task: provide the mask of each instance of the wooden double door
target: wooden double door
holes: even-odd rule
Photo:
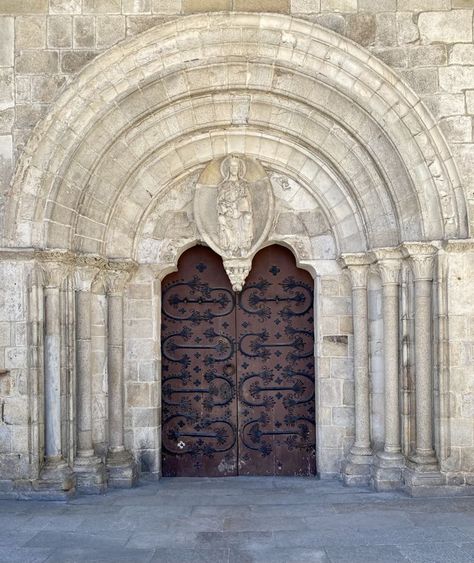
[[[242,291],[238,294],[233,292],[220,257],[207,247],[196,246],[184,253],[178,263],[178,271],[166,277],[162,287],[162,472],[164,476],[295,475],[313,475],[315,471],[315,432],[313,280],[307,272],[297,268],[292,253],[280,246],[270,246],[260,251],[253,260],[253,266]]]

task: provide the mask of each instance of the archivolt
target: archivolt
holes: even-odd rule
[[[462,237],[468,235],[465,202],[452,156],[434,121],[415,94],[392,71],[359,46],[321,27],[283,15],[217,14],[191,16],[160,26],[117,46],[92,62],[59,99],[51,112],[36,129],[20,161],[9,200],[5,241],[12,246],[61,247],[113,256],[132,253],[133,233],[155,196],[178,175],[230,150],[246,152],[277,168],[286,168],[313,190],[334,224],[340,250],[350,251],[414,240]]]

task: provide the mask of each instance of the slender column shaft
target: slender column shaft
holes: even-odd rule
[[[398,259],[379,260],[379,268],[382,280],[383,304],[383,336],[384,358],[384,402],[385,408],[384,425],[385,429],[384,450],[385,454],[401,454],[400,440],[399,363],[399,286],[400,264]]]
[[[92,439],[92,416],[91,393],[91,296],[90,291],[81,290],[76,292],[76,366],[77,388],[78,392],[77,401],[77,434],[78,456],[83,457],[92,456],[94,453]]]
[[[110,448],[112,452],[122,451],[124,447],[123,410],[123,297],[121,293],[109,293],[108,310],[108,364],[109,386],[109,434]]]
[[[353,449],[353,453],[370,453],[369,385],[368,344],[367,296],[367,288],[354,286],[352,292],[353,303],[354,355],[355,404],[355,441]]]
[[[418,279],[415,283],[415,355],[416,387],[415,391],[416,405],[416,454],[421,457],[430,457],[434,456],[433,445],[432,418],[432,379],[431,375],[432,369],[431,336],[431,300],[432,280]]]
[[[60,294],[58,286],[50,286],[45,288],[45,326],[44,359],[45,429],[45,458],[59,459],[62,453],[61,442],[61,405],[60,382]]]

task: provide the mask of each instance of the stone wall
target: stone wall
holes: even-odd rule
[[[190,13],[221,10],[260,11],[287,13],[316,22],[348,37],[366,48],[397,71],[413,88],[433,113],[449,143],[457,162],[469,201],[474,205],[474,194],[471,188],[474,183],[474,154],[472,117],[474,113],[474,89],[473,0],[293,0],[0,0],[0,193],[5,194],[17,159],[33,127],[45,115],[60,90],[64,88],[84,65],[116,43],[162,22]]]

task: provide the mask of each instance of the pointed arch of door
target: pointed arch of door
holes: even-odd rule
[[[274,371],[272,376],[268,371],[266,387],[292,387],[281,394],[276,389],[272,390],[280,395],[276,401],[274,397],[258,395],[260,402],[270,401],[279,404],[281,413],[283,403],[290,404],[296,395],[296,403],[300,402],[304,403],[303,414],[311,416],[311,423],[307,420],[292,425],[294,431],[290,433],[289,428],[282,428],[282,421],[278,419],[275,408],[260,408],[257,413],[260,417],[265,418],[265,412],[270,415],[265,428],[253,425],[253,440],[258,442],[254,459],[249,460],[249,456],[242,452],[247,451],[242,441],[242,431],[244,427],[249,428],[249,416],[242,418],[243,413],[241,397],[242,385],[236,372],[235,380],[236,384],[233,405],[239,412],[234,413],[237,423],[237,433],[232,444],[223,444],[224,454],[211,450],[216,449],[211,445],[209,449],[210,456],[203,455],[203,451],[210,445],[202,443],[198,446],[196,455],[196,440],[191,435],[192,431],[182,418],[176,417],[176,411],[166,403],[176,402],[175,397],[185,397],[184,403],[191,404],[193,399],[189,393],[185,393],[183,388],[177,389],[170,385],[170,379],[176,380],[176,368],[170,377],[170,363],[167,359],[167,352],[166,348],[170,342],[170,335],[180,333],[178,321],[170,324],[176,326],[167,326],[170,319],[165,310],[166,305],[165,301],[170,299],[169,288],[172,283],[179,280],[190,281],[183,278],[183,263],[189,262],[184,268],[188,267],[194,256],[199,255],[200,249],[219,265],[218,272],[214,271],[216,281],[227,291],[232,294],[236,308],[240,308],[240,303],[246,289],[240,294],[233,294],[231,286],[223,267],[221,257],[201,243],[189,244],[179,250],[175,266],[161,271],[159,292],[161,297],[161,305],[159,313],[161,370],[162,391],[161,396],[162,403],[161,450],[162,474],[166,476],[179,475],[191,476],[195,475],[220,476],[241,474],[294,475],[314,475],[318,469],[317,434],[319,428],[316,403],[317,394],[318,353],[318,333],[316,320],[318,315],[318,301],[317,296],[318,278],[314,265],[299,259],[297,251],[285,241],[268,241],[254,256],[251,270],[246,287],[256,281],[253,277],[258,276],[261,281],[261,263],[268,262],[268,255],[276,255],[291,265],[290,277],[294,277],[295,272],[298,281],[309,287],[311,295],[310,311],[306,313],[304,322],[309,323],[307,330],[310,334],[310,350],[306,340],[304,350],[306,366],[306,372],[294,383],[288,384],[289,378],[282,377]],[[197,377],[192,377],[196,372],[202,357],[197,359],[196,366],[190,359],[188,379],[191,383],[191,388],[196,390],[194,396],[198,403],[204,402],[203,397],[209,397],[211,392],[217,393],[212,387],[212,381],[206,390],[197,386],[200,382]],[[190,440],[194,449],[194,455],[187,456],[187,468],[183,469],[183,464],[176,463],[176,458],[181,455],[181,459],[186,458],[182,454],[191,452],[188,440]],[[279,277],[287,277],[284,270],[280,273],[277,266],[269,275],[277,281],[276,285],[283,285]],[[175,352],[182,345],[186,346],[196,335],[186,334],[186,343],[181,337],[181,343],[176,346],[176,341],[171,345]],[[166,421],[170,416],[177,418],[182,426],[174,425],[172,429]],[[248,374],[252,375],[251,366],[244,363],[247,372],[239,378],[243,380]],[[184,324],[197,327],[198,323],[187,322],[180,326],[191,333],[191,328],[182,326]],[[229,428],[229,424],[224,424],[219,428],[214,429],[221,432],[221,436],[227,434],[222,426]],[[281,300],[279,306],[274,312],[277,317],[284,305]],[[225,393],[227,384],[222,380],[221,391]],[[202,264],[193,264],[198,267],[198,274],[203,272]],[[265,434],[266,429],[275,434],[269,438]],[[299,455],[292,454],[288,461],[288,448]],[[294,287],[290,290],[292,298],[296,295]],[[176,294],[174,291],[172,298],[177,306]],[[258,290],[259,297],[263,297],[266,289],[262,292]],[[178,361],[176,365],[181,368],[185,364]],[[294,415],[294,409],[290,409],[289,416]],[[277,383],[272,385],[272,379],[277,379]],[[215,377],[210,374],[210,370],[206,370],[208,376]],[[297,368],[298,360],[296,360],[293,367]],[[311,374],[311,381],[308,377],[308,369]],[[265,458],[270,459],[270,463],[265,463]],[[260,325],[265,326],[264,318]],[[265,380],[262,386],[262,392],[265,387]],[[207,324],[205,328],[209,329],[211,325]],[[276,295],[276,303],[280,299]],[[170,441],[174,443],[170,449]],[[290,326],[290,332],[295,330]],[[201,406],[201,412],[206,411]],[[182,380],[178,385],[183,386]],[[306,292],[306,299],[310,296]],[[206,434],[213,434],[211,430]],[[305,355],[309,349],[308,357]],[[269,298],[274,303],[275,299]],[[286,455],[286,460],[281,458]],[[302,438],[306,435],[306,441]]]

